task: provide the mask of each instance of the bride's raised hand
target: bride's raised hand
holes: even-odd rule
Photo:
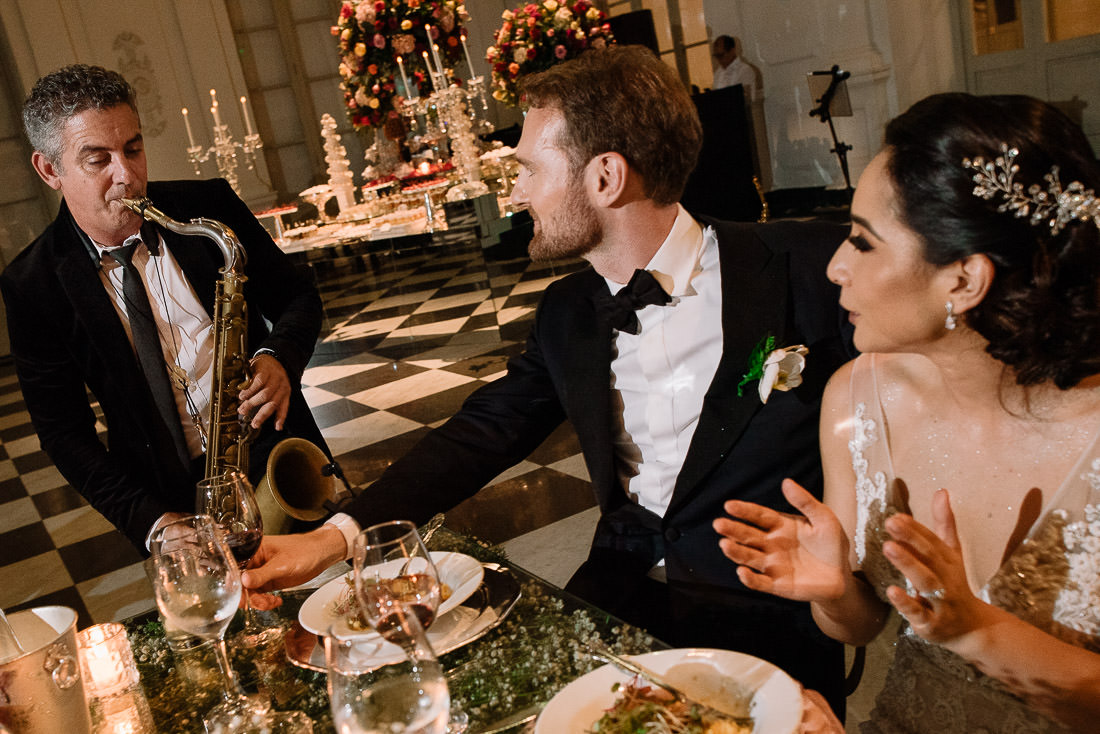
[[[838,598],[844,593],[849,572],[847,536],[834,513],[793,480],[785,479],[782,485],[783,494],[800,515],[781,513],[763,506],[736,500],[727,501],[723,508],[733,519],[717,518],[712,525],[722,537],[719,544],[723,553],[738,565],[737,574],[745,587],[799,601],[826,601]]]
[[[895,585],[887,589],[887,596],[896,609],[909,621],[915,633],[927,640],[947,646],[991,621],[986,618],[993,609],[974,595],[967,580],[961,549],[947,491],[940,489],[933,498],[932,511],[934,529],[930,529],[904,513],[887,518],[885,527],[892,539],[883,543],[883,553],[909,581],[911,592]]]

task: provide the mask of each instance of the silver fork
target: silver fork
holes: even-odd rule
[[[588,641],[586,643],[592,655],[611,663],[625,672],[636,675],[665,690],[677,700],[689,705],[697,705],[718,711],[739,726],[753,727],[753,722],[751,718],[732,715],[701,702],[689,696],[680,689],[670,683],[661,676],[630,659],[613,652],[600,642],[596,641]]]

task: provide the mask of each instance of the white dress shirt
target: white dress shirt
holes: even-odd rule
[[[614,336],[611,367],[614,448],[620,480],[630,499],[660,516],[664,516],[700,416],[705,393],[710,386],[722,355],[721,282],[717,241],[712,228],[704,230],[681,206],[669,235],[646,267],[673,300],[666,306],[647,306],[636,312],[641,326],[639,335],[618,331]],[[613,294],[625,286],[608,280]]]
[[[755,87],[756,77],[755,70],[738,57],[733,60],[728,66],[724,67],[719,66],[714,72],[712,85],[715,90],[739,84],[743,86],[745,102],[752,102],[755,98]]]
[[[165,363],[190,456],[194,459],[203,453],[200,435],[191,418],[192,409],[205,421],[208,417],[214,353],[213,324],[186,277],[161,238],[157,255],[152,255],[143,243],[135,248],[132,261],[142,276],[159,335]],[[110,249],[92,241],[100,256],[100,277],[132,344],[133,340],[123,292],[123,268],[109,253]],[[186,393],[173,374],[181,372],[187,376]]]

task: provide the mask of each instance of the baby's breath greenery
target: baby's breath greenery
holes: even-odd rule
[[[665,646],[649,635],[554,589],[541,580],[516,570],[521,596],[503,622],[481,639],[442,656],[452,700],[470,716],[470,731],[476,731],[519,711],[544,704],[569,682],[603,664],[587,655],[586,642],[598,640],[617,652],[632,655]],[[159,732],[203,732],[202,714],[219,700],[218,672],[212,649],[208,645],[186,653],[173,652],[166,641],[163,626],[153,613],[128,621],[127,628],[145,692]],[[229,645],[233,665],[246,691],[261,691],[271,699],[275,709],[304,711],[313,720],[315,734],[333,731],[325,675],[296,667],[286,662],[278,642],[272,647],[250,649]],[[500,548],[441,529],[429,542],[431,549],[465,553],[481,561],[508,567],[508,558]],[[279,615],[266,616],[268,623],[295,618],[301,602],[288,599]],[[228,634],[230,638],[241,623],[240,614]]]

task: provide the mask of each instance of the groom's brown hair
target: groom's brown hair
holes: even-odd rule
[[[576,58],[521,80],[521,93],[528,107],[556,109],[562,113],[565,123],[559,146],[569,155],[574,175],[597,155],[611,151],[622,155],[643,180],[645,195],[661,206],[677,203],[697,161],[702,142],[702,129],[695,106],[676,72],[643,46],[614,46],[603,49],[590,49]]]

